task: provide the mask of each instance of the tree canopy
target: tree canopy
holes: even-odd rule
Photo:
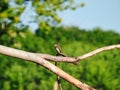
[[[88,31],[74,27],[68,28],[60,27],[58,28],[52,28],[52,31],[47,35],[41,34],[40,32],[38,36],[37,36],[29,31],[27,31],[26,36],[30,38],[18,38],[20,37],[15,38],[15,41],[19,41],[23,44],[21,48],[23,50],[31,52],[39,53],[45,53],[53,55],[57,55],[54,48],[55,40],[56,37],[62,48],[63,53],[69,56],[76,56],[84,54],[88,52],[104,46],[115,44],[119,44],[120,42],[120,34],[110,31],[102,31],[102,29],[98,28],[97,28],[92,31]],[[120,50],[113,50],[104,52],[80,62],[78,66],[76,67],[75,65],[68,63],[60,63],[58,66],[70,74],[83,82],[87,83],[87,84],[96,88],[96,89],[105,90],[114,89],[118,90],[120,89],[119,85],[120,81],[120,73],[119,68],[120,62],[119,57],[120,59]],[[22,62],[22,61],[18,59],[0,55],[0,88],[3,90],[11,90],[15,89],[16,90],[31,90],[35,89],[42,90],[52,90],[55,79],[56,81],[56,76],[52,73],[41,66],[38,66],[37,64],[29,62]],[[63,89],[68,90],[74,90],[78,89],[76,88],[67,82],[62,79],[61,84],[63,85]],[[5,42],[3,43],[7,45],[9,44],[9,42]],[[4,38],[4,42],[7,39],[8,38]]]
[[[72,9],[73,10],[81,6],[82,8],[84,5],[83,3],[77,4],[73,1],[75,0],[0,0],[0,36],[1,36],[0,40],[3,41],[3,39],[7,37],[6,41],[5,41],[1,43],[4,44],[4,42],[9,42],[9,44],[8,46],[12,45],[21,47],[20,46],[21,43],[17,41],[15,41],[15,38],[18,37],[25,38],[26,34],[25,35],[26,30],[29,30],[29,27],[22,22],[20,18],[27,8],[29,8],[29,11],[27,11],[32,13],[29,15],[27,13],[25,14],[28,18],[29,17],[29,23],[36,23],[38,25],[38,29],[37,29],[36,33],[40,31],[45,32],[46,34],[51,30],[51,26],[55,26],[61,22],[61,18],[58,17],[58,11],[63,11],[68,9]]]

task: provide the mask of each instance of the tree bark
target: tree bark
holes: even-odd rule
[[[24,60],[34,62],[39,64],[40,65],[41,65],[54,73],[64,79],[69,82],[73,85],[82,90],[94,90],[94,88],[93,88],[88,85],[86,85],[86,84],[81,82],[65,72],[59,68],[52,64],[46,60],[37,55],[33,53],[30,53],[25,51],[14,49],[0,45],[0,52],[1,54],[13,57],[20,58],[22,60]]]
[[[37,64],[41,65],[54,73],[64,79],[69,82],[73,85],[82,90],[95,90],[95,89],[84,83],[83,83],[70,75],[65,72],[48,61],[47,60],[55,61],[60,62],[66,62],[73,63],[77,61],[82,60],[84,59],[92,56],[103,51],[114,49],[116,48],[120,48],[120,44],[116,45],[114,45],[103,47],[88,53],[81,56],[76,57],[78,58],[73,57],[69,57],[55,56],[50,55],[46,54],[44,54],[32,53],[20,50],[15,49],[0,45],[0,54],[1,54],[17,58],[21,58],[19,59],[29,61],[36,63],[39,63]]]

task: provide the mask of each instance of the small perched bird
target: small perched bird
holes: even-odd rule
[[[61,52],[61,48],[59,44],[55,44],[55,48],[57,52],[57,56],[59,56],[68,57]],[[72,64],[78,65],[78,61],[76,62],[75,62]],[[57,65],[57,63],[54,64]]]
[[[55,48],[57,52],[57,56],[62,56],[66,57],[66,55],[65,55],[61,52],[61,48],[59,44],[55,44]]]
[[[57,52],[57,53],[61,53],[61,48],[59,44],[55,44],[55,48]]]
[[[58,56],[62,56],[67,57],[63,54],[62,54],[60,45],[59,44],[55,44],[55,48],[57,53],[56,55]],[[62,90],[61,81],[59,76],[57,74],[57,88],[59,87],[60,90]],[[55,62],[55,66],[57,66],[57,64],[59,63]],[[59,89],[57,89],[57,90],[58,90]]]

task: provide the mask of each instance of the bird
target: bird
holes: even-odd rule
[[[62,54],[60,45],[59,44],[55,44],[55,48],[57,53],[56,55],[58,56],[62,56],[67,57],[63,54]],[[57,75],[57,82],[58,86],[60,89],[61,90],[62,90],[62,88],[60,80],[60,76]],[[57,64],[59,63],[55,62],[55,66],[57,66]]]
[[[57,56],[62,56],[66,57],[67,56],[63,54],[61,50],[61,48],[59,44],[55,44],[55,48],[57,53]]]
[[[56,56],[57,55],[58,56],[68,57],[62,53],[61,48],[59,44],[55,44],[55,48],[57,52]],[[78,65],[78,61],[77,61],[72,64]],[[57,62],[54,64],[57,65]]]
[[[57,53],[61,53],[61,48],[59,44],[55,44],[55,48],[57,52]]]

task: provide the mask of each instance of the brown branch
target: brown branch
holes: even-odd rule
[[[87,58],[95,55],[103,51],[112,50],[110,49],[120,48],[120,44],[116,44],[118,45],[113,45],[100,48],[85,54],[77,57],[78,58],[72,57],[66,57],[58,56],[54,56],[46,54],[36,54],[39,56],[47,60],[55,61],[60,62],[69,62],[73,63],[77,61],[86,59]]]
[[[88,53],[78,57],[77,58],[57,56],[54,56],[46,54],[41,54],[31,53],[20,50],[10,48],[0,45],[0,54],[7,55],[13,57],[19,58],[25,60],[34,62],[39,64],[43,66],[53,72],[58,75],[62,78],[66,80],[75,86],[83,90],[92,90],[94,89],[89,86],[85,84],[84,84],[68,74],[62,70],[50,63],[51,62],[45,61],[48,60],[60,62],[73,62],[73,63],[77,61],[85,59],[103,51],[109,50],[117,48],[120,48],[120,44],[117,45],[114,45],[103,47]]]
[[[82,60],[95,55],[103,51],[111,50],[112,49],[119,48],[120,50],[120,44],[115,45],[107,46],[106,46],[95,50],[83,55],[78,57],[77,60]]]
[[[95,89],[81,82],[68,74],[59,68],[52,64],[46,60],[37,55],[33,53],[30,53],[25,51],[14,49],[0,45],[0,54],[1,54],[13,57],[19,58],[23,60],[34,62],[39,64],[40,65],[41,65],[46,68],[48,69],[57,75],[58,75],[62,78],[69,82],[78,88],[82,90],[93,90]]]
[[[40,57],[45,59],[48,60],[56,62],[75,62],[77,59],[73,57],[68,57],[58,56],[54,56],[46,54],[36,53],[36,55],[40,56]]]

